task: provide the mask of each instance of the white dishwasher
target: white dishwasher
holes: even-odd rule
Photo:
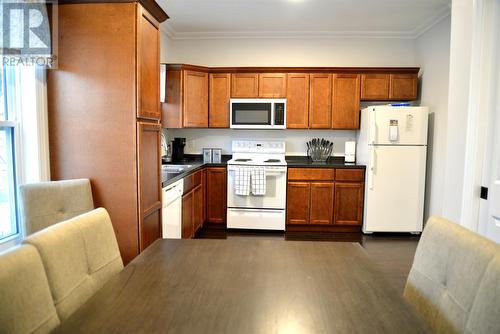
[[[181,227],[182,219],[182,206],[183,184],[183,179],[167,186],[162,189],[162,238],[181,239],[182,225]]]

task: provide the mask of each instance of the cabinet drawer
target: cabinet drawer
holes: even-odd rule
[[[288,168],[288,180],[309,180],[313,181],[322,180],[330,181],[334,180],[334,169],[324,168]]]
[[[365,170],[363,169],[336,169],[335,172],[335,180],[338,181],[362,181],[364,180]]]
[[[199,170],[185,177],[184,180],[183,193],[185,194],[187,193],[201,184],[201,176],[202,172],[203,171]]]

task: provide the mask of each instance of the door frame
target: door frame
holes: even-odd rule
[[[492,157],[494,148],[495,114],[500,113],[495,109],[500,79],[500,71],[498,63],[500,44],[498,40],[500,36],[498,19],[500,15],[500,7],[492,0],[479,0],[474,4],[473,23],[473,34],[471,58],[471,68],[469,90],[468,123],[465,146],[464,182],[462,194],[461,224],[473,231],[485,234],[489,208],[488,201],[480,200],[480,188],[484,185],[489,185],[492,176],[490,168],[493,162]]]

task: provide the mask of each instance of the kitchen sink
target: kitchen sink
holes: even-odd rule
[[[181,165],[169,164],[167,165],[162,165],[162,172],[169,174],[172,173],[172,174],[176,173],[180,173],[192,167],[194,165]]]

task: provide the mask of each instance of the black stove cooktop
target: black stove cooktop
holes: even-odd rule
[[[237,159],[233,161],[240,162],[247,162],[252,161],[252,159],[246,158],[247,159],[241,158],[239,159]]]

